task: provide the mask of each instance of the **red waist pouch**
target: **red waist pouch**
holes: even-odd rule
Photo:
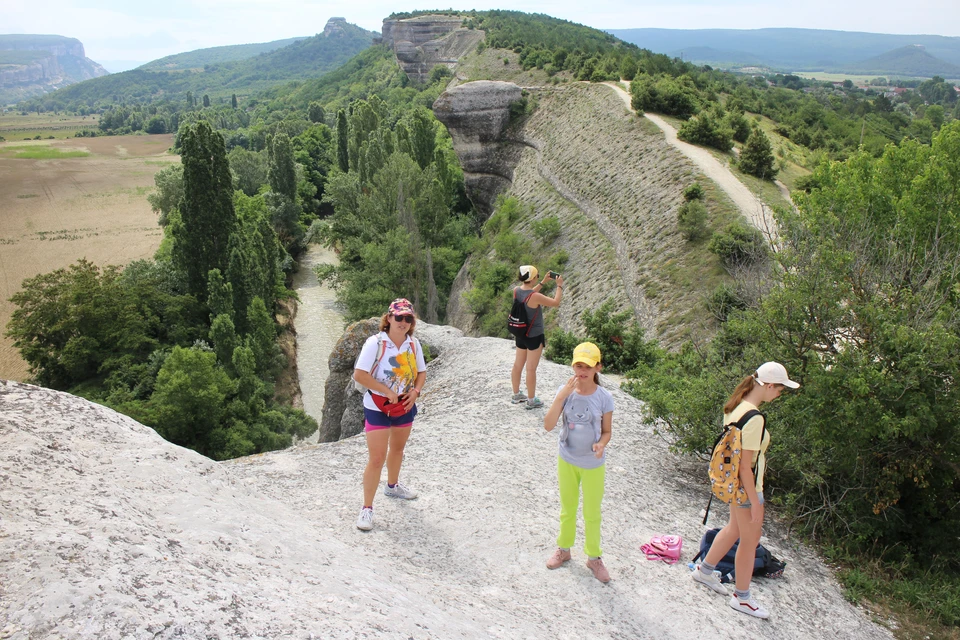
[[[388,397],[374,393],[371,390],[370,394],[375,404],[379,410],[389,417],[398,417],[408,412],[404,407],[404,396],[399,396],[397,403],[390,403]]]

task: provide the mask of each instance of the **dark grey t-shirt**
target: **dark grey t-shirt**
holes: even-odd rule
[[[574,391],[566,399],[562,413],[563,423],[559,436],[559,454],[562,459],[572,465],[585,469],[597,468],[605,463],[605,454],[598,459],[591,447],[599,441],[601,433],[601,422],[603,414],[614,411],[614,403],[610,392],[599,386],[594,393],[584,396]]]
[[[531,328],[527,334],[527,338],[539,336],[544,334],[543,311],[543,307],[532,308],[527,305],[527,299],[535,292],[532,290],[525,290],[520,287],[516,287],[516,296],[524,305],[527,312],[528,320],[531,321]]]

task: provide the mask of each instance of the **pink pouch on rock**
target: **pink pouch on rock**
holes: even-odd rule
[[[674,564],[680,560],[682,545],[682,537],[674,535],[659,535],[652,537],[649,543],[645,544],[640,547],[641,551],[645,554],[648,560],[660,560],[670,564]]]

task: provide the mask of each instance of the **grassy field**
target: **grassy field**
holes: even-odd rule
[[[74,137],[79,130],[98,130],[98,116],[94,115],[85,116],[59,115],[50,113],[21,115],[17,112],[0,113],[0,135],[8,142],[20,142],[26,140],[45,139],[64,139]]]
[[[841,82],[848,79],[857,84],[867,84],[872,80],[879,77],[885,77],[887,76],[869,75],[860,75],[841,73],[832,73],[816,71],[803,71],[799,72],[791,72],[791,74],[803,78],[829,82]],[[887,77],[888,81],[891,79]]]
[[[161,241],[161,231],[145,197],[154,187],[153,176],[160,169],[178,161],[177,157],[168,153],[173,141],[172,135],[103,137],[12,142],[8,142],[0,144],[0,330],[2,334],[15,308],[8,299],[19,290],[24,279],[65,267],[83,257],[99,265],[128,263],[133,260],[152,256]],[[27,367],[7,337],[0,337],[0,379],[22,380],[28,377]]]

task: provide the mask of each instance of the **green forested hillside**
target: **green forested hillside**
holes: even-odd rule
[[[201,70],[161,71],[140,68],[79,83],[25,103],[21,107],[27,110],[78,110],[82,107],[93,108],[110,104],[145,102],[155,99],[180,100],[189,92],[198,98],[204,94],[213,99],[230,98],[232,94],[248,95],[290,81],[299,81],[320,76],[342,65],[371,44],[374,34],[353,25],[345,24],[341,30],[304,39],[282,48],[244,60],[211,64]]]
[[[138,69],[152,71],[165,71],[201,69],[208,65],[244,60],[288,46],[307,37],[300,37],[261,43],[223,46],[208,48],[167,56],[140,66]]]

